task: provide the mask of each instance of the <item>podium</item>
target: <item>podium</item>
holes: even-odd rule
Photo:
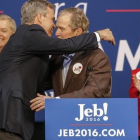
[[[138,140],[138,120],[137,105],[138,107],[137,99],[129,98],[96,98],[88,99],[79,98],[77,99],[46,99],[45,104],[45,135],[46,139],[44,140]]]

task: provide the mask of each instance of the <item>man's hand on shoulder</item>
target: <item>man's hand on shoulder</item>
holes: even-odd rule
[[[115,40],[115,39],[111,30],[109,29],[103,29],[105,30],[100,30],[96,32],[99,33],[101,40],[107,41],[112,43],[112,45],[116,45]]]

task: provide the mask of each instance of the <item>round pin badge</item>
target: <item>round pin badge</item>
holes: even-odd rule
[[[77,63],[73,65],[73,72],[76,74],[80,74],[83,68],[83,65],[81,63]]]
[[[137,80],[138,78],[140,81],[140,71],[136,73]]]

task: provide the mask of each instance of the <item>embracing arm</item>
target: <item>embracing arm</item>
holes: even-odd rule
[[[35,25],[30,28],[29,29],[26,33],[23,40],[24,44],[24,51],[25,51],[29,53],[40,54],[60,54],[77,52],[90,49],[94,49],[98,47],[97,39],[95,33],[88,33],[77,36],[67,39],[61,39],[49,37],[42,28],[39,25]],[[114,42],[114,39],[113,35],[109,29],[105,29],[107,30],[103,30],[99,31],[101,38],[102,39],[109,41]],[[105,33],[106,31],[106,35]]]

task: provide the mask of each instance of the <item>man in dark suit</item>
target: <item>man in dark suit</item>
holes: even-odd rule
[[[90,50],[84,51],[77,53],[73,54],[65,55],[52,56],[51,61],[51,68],[52,76],[51,74],[52,82],[52,87],[54,90],[55,96],[62,98],[98,98],[107,97],[105,98],[111,97],[111,68],[109,60],[107,56],[101,49],[97,48],[93,50]],[[58,18],[56,25],[57,26],[56,37],[64,39],[69,38],[75,36],[88,32],[89,22],[88,18],[86,16],[83,12],[83,11],[77,8],[68,8],[66,9],[61,11]],[[45,103],[44,98],[52,98],[50,97],[45,97],[41,95],[37,94],[39,96],[31,101],[32,105],[31,106],[32,110],[34,110],[38,111],[44,108],[45,107]]]
[[[30,140],[32,136],[34,129],[34,111],[31,111],[30,106],[30,100],[36,97],[36,93],[43,91],[43,84],[48,74],[49,60],[49,54],[58,54],[78,52],[79,51],[89,49],[93,49],[97,47],[97,41],[96,37],[94,33],[84,34],[80,36],[69,39],[63,40],[55,38],[51,38],[52,33],[55,26],[53,20],[54,22],[54,13],[53,6],[50,2],[43,0],[30,0],[25,2],[21,10],[21,17],[22,25],[18,27],[16,32],[10,39],[2,51],[0,55],[0,139],[5,140],[13,139],[16,137],[17,140]],[[112,33],[108,30],[109,31],[98,31],[102,39],[115,43]],[[108,39],[107,33],[110,37]],[[8,133],[8,137],[6,136]]]

